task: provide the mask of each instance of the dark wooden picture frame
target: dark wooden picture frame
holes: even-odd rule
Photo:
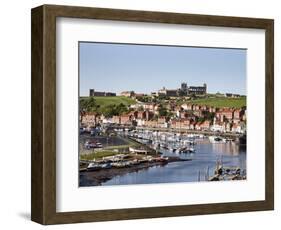
[[[136,11],[67,6],[45,5],[32,9],[32,123],[32,159],[31,219],[36,222],[43,224],[53,224],[132,219],[178,216],[253,211],[274,210],[274,93],[274,76],[273,72],[274,66],[274,21],[270,19],[263,19],[216,16],[171,13]],[[247,28],[264,29],[266,38],[265,64],[266,92],[265,106],[266,110],[265,157],[265,201],[259,201],[207,204],[172,206],[93,211],[65,212],[56,212],[56,21],[56,17],[64,17],[142,22],[213,26]]]

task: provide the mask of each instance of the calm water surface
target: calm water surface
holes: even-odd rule
[[[178,156],[182,158],[189,158],[193,161],[174,162],[163,166],[152,167],[141,171],[125,174],[127,175],[117,176],[101,185],[117,185],[140,184],[160,183],[181,182],[197,182],[199,179],[199,170],[200,172],[200,181],[205,180],[205,176],[209,170],[209,176],[212,176],[218,159],[223,161],[224,166],[240,167],[242,170],[246,169],[246,146],[240,146],[232,142],[211,144],[207,138],[202,140],[199,140],[195,146],[196,153],[192,154],[181,154],[173,153],[168,150],[160,150],[164,156]]]

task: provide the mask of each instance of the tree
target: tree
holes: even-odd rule
[[[120,115],[126,112],[128,112],[128,110],[127,106],[122,103],[121,102],[118,106],[117,104],[116,111],[116,115]]]
[[[115,110],[115,105],[111,106],[113,105],[108,105],[106,106],[101,109],[101,113],[106,117],[111,117],[116,114],[113,114],[116,112],[114,112]]]
[[[89,98],[81,98],[80,101],[80,109],[79,107],[80,113],[80,122],[82,122],[84,115],[85,117],[86,112],[91,112],[95,111],[97,107],[95,99],[92,96],[91,98],[87,99]]]
[[[158,109],[159,114],[160,118],[162,116],[167,116],[168,115],[168,111],[167,110],[164,106],[160,104],[159,108]]]
[[[204,116],[206,119],[207,120],[213,120],[215,115],[215,113],[213,112],[208,112],[207,110],[204,114]]]
[[[84,98],[80,99],[80,110],[87,112],[92,112],[96,111],[99,106],[96,103],[96,99],[95,101],[94,97],[89,97],[91,98]]]
[[[127,106],[122,103],[121,103],[117,105],[113,105],[111,104],[106,106],[102,108],[100,112],[106,117],[110,117],[123,114],[123,113],[127,113],[128,111],[128,110]]]

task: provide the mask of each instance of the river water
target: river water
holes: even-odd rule
[[[152,167],[141,171],[125,174],[127,175],[117,176],[110,180],[103,183],[102,185],[118,185],[141,184],[161,183],[182,182],[192,182],[205,181],[208,175],[213,176],[217,160],[221,160],[224,166],[234,167],[238,167],[242,170],[246,170],[246,146],[242,146],[232,142],[211,144],[208,139],[197,140],[195,146],[196,152],[191,154],[182,154],[174,153],[169,150],[160,149],[164,156],[177,156],[184,158],[193,159],[190,161],[173,162],[163,166]]]

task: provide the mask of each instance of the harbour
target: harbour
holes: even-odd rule
[[[207,136],[203,134],[194,133],[164,132],[145,130],[140,130],[118,129],[114,128],[107,137],[85,135],[81,140],[80,147],[86,151],[84,145],[87,140],[99,140],[104,149],[110,149],[116,152],[115,156],[103,157],[99,160],[89,161],[80,161],[80,172],[80,186],[113,185],[168,183],[195,182],[204,181],[233,180],[242,180],[246,179],[246,145],[241,144],[234,139],[218,136]],[[90,165],[91,161],[95,165],[99,165],[97,170],[92,170],[86,167]]]

